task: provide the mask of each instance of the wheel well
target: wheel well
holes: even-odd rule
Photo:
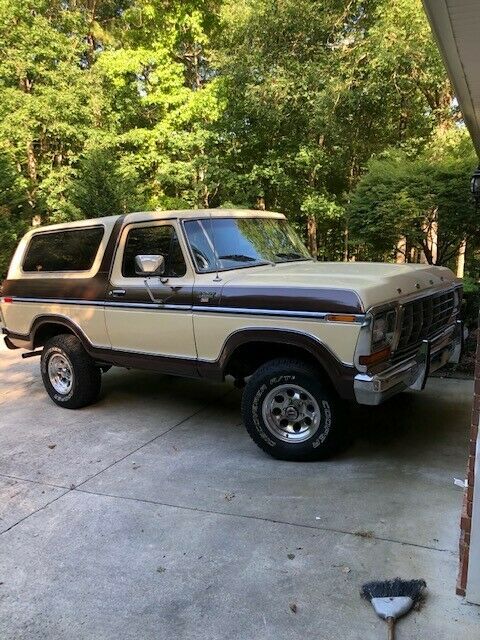
[[[44,346],[47,341],[51,338],[57,335],[66,334],[71,334],[75,335],[73,331],[66,325],[55,322],[49,322],[43,324],[36,330],[33,341],[33,347],[34,349],[41,346]]]
[[[259,342],[255,341],[238,346],[232,354],[226,364],[224,371],[224,375],[231,375],[235,378],[243,378],[252,374],[264,363],[275,358],[284,357],[297,359],[312,365],[316,368],[324,379],[330,383],[330,379],[317,358],[310,352],[307,349],[294,345],[272,342]]]

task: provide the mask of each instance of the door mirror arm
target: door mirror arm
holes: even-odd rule
[[[144,278],[144,283],[150,298],[153,303],[160,304],[160,305],[164,304],[164,300],[155,298],[154,294],[150,286],[149,282],[149,278]]]

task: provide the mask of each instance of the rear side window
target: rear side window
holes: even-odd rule
[[[75,271],[87,271],[92,267],[104,233],[104,227],[91,227],[51,232],[39,233],[32,236],[23,263],[23,271],[28,272],[52,272]]]

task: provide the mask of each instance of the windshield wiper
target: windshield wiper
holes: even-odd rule
[[[255,262],[255,265],[251,266],[262,266],[267,265],[276,266],[276,262],[267,260],[262,260],[258,258],[253,257],[242,254],[228,254],[224,255],[218,256],[218,260],[230,260],[235,261],[241,263],[248,263]]]
[[[249,256],[242,254],[228,254],[226,255],[222,255],[218,256],[219,259],[223,259],[236,261],[241,262],[253,262],[257,261],[257,258],[250,256]]]

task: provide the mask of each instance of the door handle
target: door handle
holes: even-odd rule
[[[123,296],[126,294],[126,290],[124,289],[114,289],[109,291],[109,295],[112,296]]]

